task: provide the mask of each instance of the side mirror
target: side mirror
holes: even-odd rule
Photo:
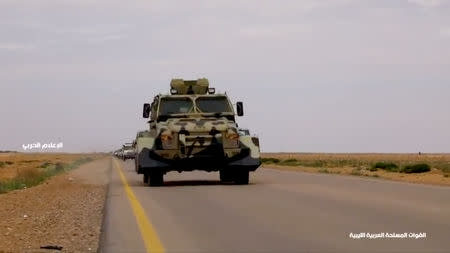
[[[239,116],[243,116],[244,114],[244,109],[243,102],[237,102],[236,106],[237,110],[237,115]]]
[[[149,118],[151,109],[151,105],[149,103],[145,103],[143,106],[143,118]]]

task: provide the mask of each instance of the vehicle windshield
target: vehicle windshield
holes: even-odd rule
[[[160,115],[180,114],[181,113],[190,113],[193,109],[193,102],[191,99],[187,98],[165,98],[161,100],[159,111]]]
[[[196,105],[199,111],[203,113],[227,113],[232,112],[227,98],[225,97],[200,97],[196,99]]]

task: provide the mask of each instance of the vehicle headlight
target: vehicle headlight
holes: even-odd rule
[[[173,140],[173,136],[170,134],[162,134],[161,137],[161,141],[164,142],[171,142]]]
[[[161,141],[163,149],[176,149],[177,147],[177,140],[173,134],[172,132],[163,132],[160,136]]]
[[[225,134],[225,138],[231,140],[238,140],[239,138],[239,134],[233,131],[227,131]]]
[[[224,134],[223,142],[223,146],[226,148],[235,148],[239,147],[239,134],[236,132],[230,129]]]

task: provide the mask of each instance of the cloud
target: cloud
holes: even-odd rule
[[[273,24],[271,25],[255,25],[243,27],[239,29],[239,35],[245,38],[249,38],[272,39],[281,39],[298,35],[300,33],[305,33],[303,34],[311,33],[311,27],[307,25],[297,24]]]
[[[408,0],[408,2],[419,5],[419,6],[426,7],[437,7],[445,3],[445,1],[443,0]]]
[[[450,27],[445,27],[447,28],[441,28],[439,32],[441,36],[446,38],[450,38]]]
[[[121,34],[109,34],[111,35],[95,36],[91,37],[86,39],[85,42],[86,41],[89,43],[96,43],[94,44],[100,43],[104,43],[108,42],[121,40],[125,38],[126,38],[126,36]]]
[[[29,44],[11,43],[2,43],[4,44],[0,44],[0,50],[14,51],[25,50],[29,50],[35,48],[35,46]]]
[[[243,118],[242,125],[264,134],[266,146],[278,151],[300,150],[337,151],[413,151],[414,142],[423,140],[436,150],[449,151],[449,118],[443,117],[450,102],[445,96],[449,93],[450,35],[448,0],[400,0],[247,0],[236,2],[225,0],[201,0],[183,1],[161,0],[124,2],[116,0],[0,0],[0,55],[2,85],[15,92],[0,93],[0,112],[10,119],[3,128],[15,130],[0,138],[5,148],[12,147],[27,126],[22,117],[36,97],[45,102],[32,107],[37,112],[32,119],[40,124],[32,134],[38,136],[52,136],[56,127],[67,142],[80,143],[75,149],[87,151],[92,147],[111,147],[147,125],[137,117],[142,103],[158,92],[167,92],[170,77],[196,78],[203,76],[209,77],[218,90],[226,90],[235,94],[232,98],[248,101],[249,118]],[[282,142],[273,129],[283,132],[296,131],[299,135]],[[87,120],[91,129],[102,129],[100,139],[84,134]],[[59,128],[50,121],[54,114],[71,123]],[[117,113],[116,107],[125,118],[113,127],[106,126]],[[269,113],[276,118],[268,123],[264,121]],[[303,117],[285,119],[286,113]],[[390,140],[380,140],[380,136],[394,137]],[[410,121],[421,122],[411,127]],[[403,134],[406,127],[412,134]],[[81,95],[84,103],[78,103]]]

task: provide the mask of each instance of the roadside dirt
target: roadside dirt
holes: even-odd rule
[[[111,158],[103,158],[81,166],[67,173],[52,177],[43,184],[27,189],[14,191],[9,193],[0,195],[0,253],[7,252],[96,252],[98,248],[99,237],[102,224],[103,211],[111,165]],[[42,246],[58,246],[63,247],[61,251],[41,249]]]
[[[434,154],[426,154],[422,153],[418,154],[397,154],[393,153],[389,154],[375,153],[263,153],[262,158],[274,158],[280,160],[279,164],[273,163],[264,164],[263,167],[283,170],[308,172],[312,173],[337,174],[345,175],[362,176],[406,182],[424,184],[439,185],[450,186],[450,154],[446,153]],[[424,173],[413,173],[411,174],[387,171],[380,169],[376,171],[370,171],[370,167],[377,162],[392,162],[399,166],[423,163],[430,165],[431,171]],[[293,160],[295,164],[281,164],[287,160]]]
[[[290,171],[298,171],[312,173],[334,174],[358,176],[364,176],[373,178],[377,178],[405,182],[414,183],[435,185],[450,186],[450,178],[446,177],[443,177],[441,173],[437,169],[433,169],[429,172],[417,174],[409,174],[393,172],[388,172],[380,170],[373,172],[366,170],[354,170],[356,169],[351,167],[335,168],[317,168],[298,166],[284,166],[268,164],[269,165],[263,165],[263,168],[267,168],[274,169]],[[356,171],[357,175],[354,175]]]
[[[59,162],[65,164],[70,164],[77,160],[81,158],[90,157],[94,159],[97,159],[105,155],[102,154],[76,154],[54,153],[0,153],[0,180],[10,179],[15,177],[19,171],[34,168],[38,168],[45,164],[54,164]]]

